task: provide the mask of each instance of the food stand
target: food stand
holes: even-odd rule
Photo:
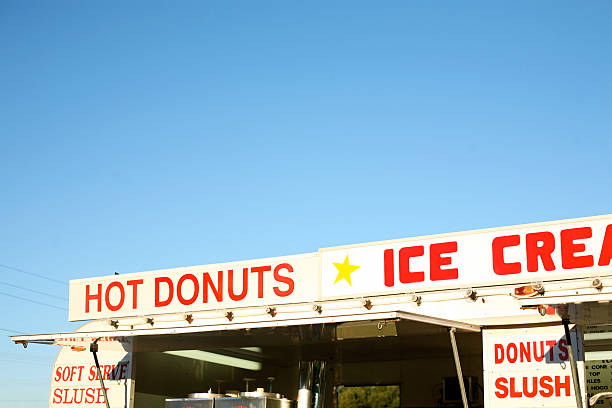
[[[431,408],[436,407],[611,407],[607,393],[612,386],[612,307],[612,215],[602,216],[326,248],[307,254],[74,280],[70,282],[69,321],[87,321],[77,332],[12,336],[12,340],[25,346],[31,343],[55,344],[61,347],[53,369],[49,407],[172,408],[198,407],[235,408],[344,408],[352,406]]]

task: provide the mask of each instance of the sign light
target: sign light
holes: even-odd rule
[[[199,350],[180,350],[178,351],[166,351],[163,353],[177,356],[223,365],[254,371],[260,371],[262,368],[262,363],[235,357]]]

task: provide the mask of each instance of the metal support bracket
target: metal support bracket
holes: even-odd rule
[[[456,341],[455,336],[456,328],[450,327],[448,330],[451,342],[456,369],[462,398],[463,406],[465,408],[469,408],[466,393],[462,372]]]
[[[99,338],[95,339],[90,345],[90,350],[93,354],[98,376],[100,381],[100,384],[104,395],[105,405],[106,403],[106,408],[110,408],[110,407],[105,386],[104,385],[103,379],[99,363],[97,356],[98,346],[97,342],[101,339]]]
[[[565,330],[565,334],[567,342],[569,356],[573,382],[574,390],[576,401],[576,406],[579,408],[583,408],[580,387],[578,373],[570,334],[569,325],[570,322],[568,318],[563,318],[562,321]]]

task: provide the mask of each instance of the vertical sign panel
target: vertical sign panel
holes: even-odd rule
[[[576,407],[568,347],[563,326],[554,326],[487,330],[483,331],[483,357],[486,406],[490,408]],[[583,399],[584,397],[584,363],[582,357],[582,344],[574,329],[571,333],[579,373]]]
[[[96,408],[106,408],[103,391],[101,387],[93,356],[89,349],[91,338],[68,338],[58,340],[57,344],[62,346],[53,368],[49,404],[49,408],[65,408],[69,407]],[[99,347],[98,358],[109,402],[111,408],[130,408],[132,401],[131,395],[133,383],[132,374],[132,337],[114,338],[109,337],[98,340]]]

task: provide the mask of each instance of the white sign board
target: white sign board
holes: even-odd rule
[[[271,305],[312,301],[316,299],[318,290],[319,264],[317,253],[223,264],[190,267],[76,280],[69,281],[69,320],[85,320],[112,317],[120,317],[219,309],[263,305]]]
[[[612,216],[597,217],[433,236],[326,249],[321,249],[321,294],[324,299],[454,288],[462,288],[539,281],[609,273],[612,256]]]
[[[57,344],[67,344],[62,346],[53,368],[49,402],[49,408],[66,408],[70,407],[95,408],[105,408],[104,393],[102,389],[93,356],[89,349],[89,343],[95,339],[87,338],[71,338],[58,340]],[[116,338],[106,337],[99,340],[100,350],[97,354],[108,399],[111,408],[131,408],[131,394],[133,390],[132,367],[132,337]]]
[[[321,249],[318,253],[157,271],[74,280],[70,284],[69,320],[84,320],[285,304],[399,293],[513,284],[610,274],[612,259],[612,215],[414,238],[325,249]]]
[[[483,330],[483,357],[485,406],[493,408],[576,407],[576,403],[567,342],[562,324],[555,326],[505,329]],[[573,329],[571,333],[582,391],[580,395],[584,396],[584,363],[582,359],[582,345]]]

